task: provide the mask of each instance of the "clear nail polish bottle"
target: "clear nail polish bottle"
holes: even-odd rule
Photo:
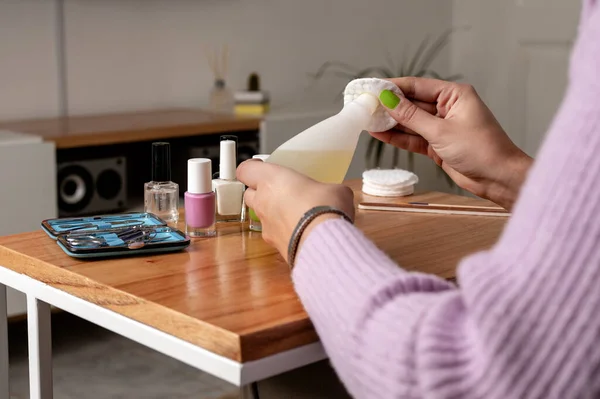
[[[178,184],[171,181],[171,163],[170,144],[165,142],[156,142],[152,144],[152,177],[150,182],[145,183],[144,188],[144,210],[157,216],[172,226],[176,226],[179,216],[178,208],[179,204],[179,188]]]
[[[260,220],[256,214],[252,209],[248,208],[249,229],[252,231],[262,231],[262,225],[260,221]],[[257,154],[252,157],[253,159],[257,159],[263,161],[264,161],[270,156],[267,154]]]
[[[212,179],[211,160],[206,158],[193,158],[188,160],[188,190],[184,193],[184,198],[186,229],[186,234],[191,237],[210,237],[216,235],[215,216],[215,194],[212,189]]]
[[[224,140],[220,142],[220,155],[219,178],[213,180],[213,189],[216,194],[217,210],[216,214],[217,222],[238,222],[242,221],[243,198],[244,189],[244,185],[236,179],[236,143],[232,140]]]

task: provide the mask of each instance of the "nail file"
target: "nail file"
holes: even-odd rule
[[[433,204],[421,202],[394,203],[363,202],[358,204],[358,209],[369,210],[405,212],[430,213],[453,215],[489,216],[503,217],[507,217],[511,215],[506,209],[499,207],[477,206],[452,205],[448,204]]]
[[[352,102],[362,94],[367,93],[373,94],[378,99],[380,94],[383,90],[390,90],[400,97],[404,97],[402,91],[393,83],[387,80],[375,78],[363,78],[359,79],[355,79],[348,83],[344,91],[344,104]],[[389,130],[397,125],[397,121],[389,115],[384,106],[379,106],[372,116],[372,118],[367,127],[366,130],[373,132],[383,132]]]

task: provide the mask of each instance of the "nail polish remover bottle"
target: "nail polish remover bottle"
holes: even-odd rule
[[[343,109],[337,114],[313,126],[298,134],[277,148],[265,162],[277,164],[293,169],[323,183],[342,183],[348,170],[358,143],[360,134],[367,127],[380,104],[379,99],[370,93],[364,93],[355,100],[344,105]]]
[[[202,158],[193,158],[188,160],[188,189],[184,196],[185,215],[186,227],[186,234],[191,237],[210,237],[216,235],[215,218],[215,194],[212,189],[212,164],[210,159]]]
[[[156,142],[152,144],[152,177],[150,182],[145,183],[144,188],[144,211],[154,214],[172,226],[177,224],[179,216],[178,208],[179,204],[179,188],[178,184],[171,181],[171,160],[170,147],[169,143],[163,142]]]
[[[244,185],[236,179],[236,143],[232,140],[224,140],[220,142],[220,155],[219,178],[213,180],[212,185],[216,194],[217,210],[216,214],[217,222],[241,222],[242,217]]]

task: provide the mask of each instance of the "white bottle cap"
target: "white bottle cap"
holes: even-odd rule
[[[220,179],[229,180],[235,180],[236,176],[236,142],[232,140],[224,140],[220,142],[220,154],[219,177]]]
[[[271,155],[267,154],[258,154],[251,157],[254,159],[259,159],[263,161],[264,161]]]
[[[187,191],[192,194],[204,194],[212,191],[212,164],[210,159],[204,158],[193,158],[188,160],[188,184]]]

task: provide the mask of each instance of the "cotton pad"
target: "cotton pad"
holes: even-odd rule
[[[354,101],[357,98],[362,94],[366,93],[370,93],[378,98],[382,90],[390,90],[400,97],[404,96],[400,89],[393,83],[386,80],[375,78],[362,78],[360,79],[355,79],[348,83],[344,91],[344,104]],[[397,125],[397,121],[392,118],[383,106],[379,106],[375,112],[370,123],[367,128],[368,131],[375,132],[382,132],[390,129]]]
[[[378,169],[373,169],[363,172],[363,185],[362,189],[363,193],[374,196],[389,197],[405,196],[413,194],[414,190],[414,185],[418,183],[418,177],[412,172],[400,169],[390,169],[386,170]]]

